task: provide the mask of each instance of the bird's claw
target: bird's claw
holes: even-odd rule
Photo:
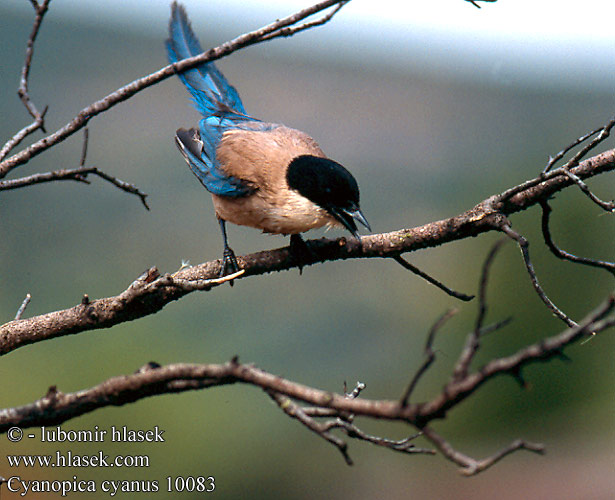
[[[302,270],[305,265],[313,263],[316,259],[316,254],[307,242],[298,234],[292,234],[290,240],[290,254],[292,259],[296,262],[300,275],[302,274]]]
[[[239,266],[235,255],[232,249],[228,248],[224,249],[221,269],[220,274],[220,278],[233,274],[239,271]],[[229,281],[230,286],[233,286],[233,280]]]

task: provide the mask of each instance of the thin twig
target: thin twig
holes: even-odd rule
[[[567,176],[578,186],[585,195],[597,205],[606,211],[611,212],[615,212],[615,201],[604,201],[597,197],[582,180],[567,168],[562,167],[565,174]]]
[[[556,163],[563,158],[566,153],[575,147],[588,139],[602,130],[603,130],[604,126],[602,126],[594,130],[585,134],[577,139],[565,148],[563,149],[554,156],[549,158],[549,161],[543,170],[543,174],[549,172]]]
[[[512,316],[499,321],[481,328],[479,332],[479,338],[487,335],[502,328],[507,325],[512,321]]]
[[[429,332],[426,342],[424,351],[425,359],[423,363],[419,368],[414,376],[400,399],[400,405],[405,408],[408,405],[409,399],[422,376],[435,360],[435,353],[432,348],[436,333],[448,320],[459,311],[456,309],[449,309],[434,323]]]
[[[28,80],[33,56],[34,44],[40,29],[44,17],[48,9],[51,0],[43,0],[42,5],[37,2],[31,2],[36,13],[36,15],[30,35],[27,43],[25,61],[22,69],[18,94],[24,105],[34,120],[42,120],[42,115],[38,111],[30,99],[28,92]],[[40,128],[44,129],[41,122]]]
[[[17,146],[24,138],[31,134],[39,128],[43,131],[43,126],[44,118],[48,109],[47,105],[40,114],[40,118],[38,118],[32,123],[28,125],[23,128],[7,141],[0,151],[0,161],[4,160],[11,150]]]
[[[335,446],[340,451],[348,465],[353,465],[353,462],[348,453],[348,446],[346,442],[329,432],[330,427],[325,423],[319,423],[305,413],[300,406],[295,403],[288,397],[277,392],[268,390],[267,393],[285,413],[292,418],[296,419],[306,427]]]
[[[427,426],[423,428],[423,435],[434,444],[444,456],[461,467],[461,473],[467,476],[472,476],[490,467],[506,456],[518,450],[525,450],[540,454],[544,453],[544,445],[537,443],[533,443],[521,440],[517,440],[513,442],[508,446],[500,450],[494,454],[482,460],[476,460],[456,450],[441,436],[429,427]]]
[[[607,124],[579,138],[551,159],[539,177],[520,184],[503,192],[497,196],[497,202],[501,203],[507,201],[520,192],[528,190],[546,181],[563,175],[572,180],[565,172],[571,172],[579,163],[584,156],[590,151],[596,147],[608,137],[611,129],[615,126],[615,116]],[[555,169],[552,168],[556,162],[560,160],[568,151],[591,137],[598,133],[597,137],[582,149],[563,166]]]
[[[464,378],[467,374],[471,363],[480,345],[480,339],[483,328],[483,324],[487,309],[487,304],[486,295],[489,272],[496,255],[506,241],[505,239],[500,239],[493,245],[484,262],[479,283],[479,305],[477,317],[474,330],[468,334],[465,345],[455,366],[452,376],[454,380],[459,380]]]
[[[31,300],[31,294],[27,293],[25,297],[16,314],[14,319],[17,320],[21,319],[22,316],[25,311],[26,308]]]
[[[358,397],[362,391],[366,389],[366,384],[359,381],[358,380],[355,386],[352,390],[351,392],[347,392],[347,389],[346,382],[344,382],[344,393],[347,398],[354,399]]]
[[[607,124],[580,137],[564,149],[551,159],[543,171],[544,174],[550,171],[555,163],[561,159],[568,151],[587,140],[594,135],[598,134],[593,140],[578,152],[564,165],[555,171],[562,172],[580,188],[582,192],[592,200],[596,204],[605,210],[611,212],[615,212],[615,201],[606,202],[602,200],[595,195],[583,181],[583,180],[573,173],[570,169],[577,166],[582,158],[590,151],[609,137],[611,129],[615,126],[615,115]]]
[[[44,120],[48,108],[46,105],[42,112],[39,112],[29,96],[28,89],[28,80],[33,56],[34,44],[38,34],[44,17],[48,9],[49,4],[51,0],[45,0],[39,5],[37,1],[30,0],[36,14],[31,31],[26,46],[26,54],[20,77],[20,84],[18,90],[18,95],[28,112],[34,120],[34,122],[23,128],[7,141],[0,151],[0,161],[4,160],[11,150],[16,147],[29,135],[40,129],[45,133]]]
[[[146,200],[148,195],[139,190],[136,186],[121,180],[102,171],[95,167],[81,167],[74,169],[64,169],[50,172],[35,174],[25,177],[14,179],[0,181],[0,191],[16,189],[36,184],[66,180],[76,181],[88,184],[91,182],[87,179],[88,174],[95,175],[114,185],[120,189],[128,193],[137,195],[140,199],[146,209],[150,210]]]
[[[615,126],[615,116],[613,116],[608,123],[604,125],[596,137],[588,144],[579,151],[561,168],[567,170],[569,170],[577,166],[582,159],[592,150],[609,137],[611,129]]]
[[[421,277],[438,288],[442,290],[449,295],[463,301],[468,301],[473,300],[474,296],[455,291],[451,289],[404,259],[401,255],[391,257],[403,267],[408,270]]]
[[[89,138],[89,131],[88,127],[85,127],[84,130],[83,139],[82,152],[80,161],[79,165],[82,167],[86,166],[85,165],[87,155]]]
[[[527,239],[512,229],[511,225],[504,223],[500,228],[507,236],[516,241],[521,251],[526,268],[531,280],[532,285],[540,298],[547,307],[556,316],[566,323],[569,327],[575,327],[579,325],[575,322],[555,305],[549,298],[539,283],[538,279],[532,264],[529,253],[529,243]]]
[[[551,207],[545,199],[539,203],[542,209],[541,227],[545,243],[547,246],[555,256],[561,259],[585,265],[604,269],[614,275],[615,275],[615,263],[576,256],[559,248],[554,242],[552,238],[549,226],[550,215],[552,211]]]
[[[378,436],[371,435],[363,431],[355,425],[341,419],[327,423],[329,429],[338,428],[344,430],[348,437],[371,443],[375,445],[383,447],[404,453],[417,454],[426,454],[433,455],[436,453],[434,449],[418,448],[411,442],[421,436],[421,432],[412,435],[406,438],[399,440],[395,440]]]
[[[284,27],[270,33],[262,38],[262,41],[267,41],[279,37],[289,37],[301,31],[323,25],[329,21],[344,5],[351,0],[341,0],[328,14],[315,21],[308,22],[298,26]]]

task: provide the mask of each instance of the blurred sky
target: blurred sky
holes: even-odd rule
[[[500,0],[494,4],[482,3],[480,10],[464,0],[417,1],[403,0],[386,0],[382,1],[352,0],[335,19],[336,30],[319,30],[317,38],[304,35],[298,37],[313,50],[349,59],[371,57],[396,66],[401,63],[430,73],[450,70],[456,77],[496,84],[550,88],[572,87],[603,90],[615,89],[615,33],[612,22],[615,17],[615,3],[611,0],[588,0],[584,2],[569,0]],[[312,0],[183,0],[199,34],[209,27],[228,26],[232,29],[251,30],[312,4]],[[68,16],[74,16],[85,22],[110,23],[156,34],[160,32],[160,20],[168,17],[169,0],[135,0],[128,2],[121,0],[53,0],[53,12]],[[15,2],[23,9],[29,8],[28,2]]]

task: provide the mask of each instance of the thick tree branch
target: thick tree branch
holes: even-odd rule
[[[105,328],[157,312],[167,304],[196,289],[208,289],[212,287],[189,287],[189,283],[214,283],[221,270],[221,260],[216,260],[178,271],[172,276],[166,275],[156,280],[159,271],[152,269],[149,276],[139,278],[125,291],[117,296],[90,301],[86,306],[79,304],[71,308],[7,323],[0,327],[0,356],[24,345],[54,337],[79,333],[84,331]],[[334,240],[323,239],[310,241],[311,260],[305,264],[354,258],[373,258],[394,257],[403,253],[440,245],[495,230],[500,232],[507,221],[506,216],[521,211],[550,197],[574,183],[563,173],[553,174],[554,170],[547,174],[552,177],[540,182],[528,181],[524,190],[515,190],[514,194],[501,201],[501,195],[492,196],[462,214],[415,228],[362,237],[360,242],[354,239],[341,238]],[[289,247],[254,253],[237,258],[243,271],[242,278],[295,268],[297,264],[290,254]],[[581,178],[593,177],[615,169],[615,150],[610,150],[582,162],[572,171]]]
[[[152,268],[137,279],[123,292],[115,297],[91,301],[85,294],[81,303],[69,309],[54,312],[32,318],[15,320],[2,326],[0,332],[0,354],[5,354],[19,347],[51,338],[77,333],[88,330],[104,328],[120,323],[155,313],[168,303],[196,290],[208,290],[214,287],[237,278],[243,274],[243,270],[221,278],[187,280],[179,276],[182,272],[160,276],[156,269]]]
[[[465,474],[474,474],[483,470],[514,450],[523,449],[539,452],[544,448],[539,445],[518,441],[485,460],[477,461],[455,450],[428,425],[434,420],[444,418],[449,410],[463,401],[486,382],[499,375],[519,373],[528,364],[560,356],[565,347],[579,340],[613,327],[615,323],[615,297],[611,297],[577,326],[519,350],[511,356],[494,359],[477,370],[458,379],[453,378],[433,400],[423,403],[403,404],[399,401],[372,400],[316,389],[281,378],[250,365],[239,363],[236,358],[227,363],[206,365],[180,364],[160,366],[152,362],[131,375],[114,377],[92,388],[73,393],[65,394],[52,386],[46,395],[33,403],[20,407],[0,410],[0,432],[6,432],[10,427],[17,426],[22,428],[55,425],[105,406],[119,406],[155,395],[181,392],[237,383],[242,383],[259,387],[269,394],[285,412],[338,447],[348,461],[346,444],[329,432],[335,428],[343,429],[349,436],[400,451],[426,453],[431,451],[422,449],[412,449],[408,439],[397,441],[367,435],[351,424],[355,415],[404,422],[418,429],[449,459],[461,466]],[[301,408],[290,399],[310,404],[316,407]],[[318,423],[313,418],[334,417],[330,422]],[[433,333],[429,334],[428,345],[433,341]],[[431,332],[438,331],[436,325]]]

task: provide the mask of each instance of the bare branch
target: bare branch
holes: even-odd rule
[[[282,36],[290,36],[283,33],[282,28],[294,25],[304,19],[338,4],[345,4],[350,0],[325,0],[262,28],[245,34],[197,56],[189,58],[167,66],[149,75],[134,81],[120,88],[114,92],[84,108],[69,122],[57,131],[38,141],[16,154],[0,163],[0,179],[4,178],[8,173],[54,145],[59,143],[86,126],[92,118],[106,111],[112,107],[130,98],[137,93],[166,79],[178,73],[195,67],[205,62],[214,61],[230,54],[244,47]]]
[[[440,451],[446,458],[460,466],[462,474],[469,476],[474,475],[490,467],[503,458],[513,452],[522,449],[536,453],[544,454],[544,446],[540,444],[517,440],[491,456],[481,460],[474,459],[456,450],[443,438],[429,427],[423,427],[423,433]]]
[[[549,161],[543,171],[543,173],[549,172],[556,163],[563,158],[566,153],[578,145],[584,142],[591,137],[596,134],[603,130],[604,126],[602,126],[594,130],[585,134],[574,141],[569,145],[554,156],[549,158]]]
[[[597,136],[588,144],[584,147],[578,152],[561,168],[566,170],[570,170],[571,168],[576,167],[579,163],[586,155],[609,137],[611,129],[615,126],[615,115],[608,123],[604,125]]]
[[[502,239],[496,242],[492,247],[483,265],[479,286],[479,309],[474,330],[468,335],[465,346],[455,366],[453,373],[453,379],[458,380],[462,379],[467,375],[471,362],[479,347],[479,341],[483,331],[483,324],[487,309],[486,300],[486,292],[489,274],[490,269],[496,255],[506,241]]]
[[[579,160],[574,163],[572,159],[565,165],[556,169],[553,169],[548,172],[544,172],[538,177],[525,182],[507,190],[500,194],[495,200],[499,203],[507,203],[509,200],[514,199],[517,194],[524,191],[530,192],[532,188],[542,183],[565,175],[570,181],[571,179],[566,175],[566,171],[571,171],[572,173],[579,174],[575,168]],[[586,148],[593,149],[609,135],[610,128],[615,124],[615,117],[613,120],[600,129],[601,133],[592,143],[579,153],[587,154]],[[597,158],[603,155],[611,156],[613,150],[609,150],[593,158]],[[584,179],[583,175],[577,175],[580,179]]]
[[[45,107],[39,117],[31,124],[26,126],[16,133],[12,138],[7,141],[0,151],[0,162],[8,155],[10,151],[14,148],[26,137],[34,132],[39,129],[43,130],[44,118],[49,107]]]
[[[463,301],[470,301],[475,297],[472,295],[467,295],[460,292],[457,292],[449,288],[442,283],[437,280],[407,261],[399,255],[393,257],[393,259],[406,269],[423,278],[423,279],[439,288],[449,295],[459,299]]]
[[[348,465],[353,465],[353,462],[348,453],[347,449],[348,447],[346,442],[329,432],[330,426],[325,423],[319,423],[305,413],[301,407],[293,402],[288,397],[273,391],[266,391],[267,393],[287,415],[297,420],[312,431],[338,448]]]
[[[33,54],[34,44],[42,23],[43,18],[47,11],[49,6],[50,0],[43,0],[42,5],[37,2],[32,2],[36,15],[26,48],[26,56],[20,79],[20,86],[18,90],[18,94],[24,105],[30,114],[35,120],[42,119],[41,115],[31,101],[28,92],[28,80]]]
[[[182,364],[163,366],[150,362],[132,375],[114,377],[92,388],[73,393],[65,394],[52,386],[44,397],[28,405],[0,410],[0,432],[4,432],[13,426],[28,427],[58,424],[75,417],[108,406],[119,406],[155,395],[201,389],[237,383],[243,383],[259,387],[272,396],[284,411],[338,447],[348,461],[345,443],[328,432],[336,427],[345,431],[348,436],[406,453],[432,453],[432,450],[414,448],[410,442],[411,438],[398,441],[372,436],[363,432],[352,424],[352,414],[405,422],[421,429],[426,437],[449,459],[462,466],[465,473],[476,473],[490,466],[509,453],[518,449],[542,450],[541,446],[519,441],[486,459],[478,461],[456,451],[427,425],[430,421],[444,417],[449,409],[457,405],[490,379],[498,375],[515,373],[529,363],[546,360],[560,355],[563,347],[590,335],[615,326],[615,297],[610,297],[603,305],[587,317],[580,325],[527,347],[508,357],[495,359],[462,380],[449,383],[434,399],[426,403],[402,405],[397,401],[371,400],[350,397],[308,387],[268,373],[251,365],[240,364],[236,358],[222,365],[198,365]],[[304,401],[330,413],[320,415],[310,409],[303,409],[291,400]],[[312,419],[321,416],[338,417],[333,421],[318,423]],[[158,286],[154,279],[151,286]]]
[[[590,266],[604,269],[614,275],[615,275],[615,263],[597,260],[576,256],[568,252],[561,250],[554,242],[551,236],[549,225],[550,214],[552,210],[546,199],[540,203],[542,210],[542,217],[541,221],[542,231],[545,243],[547,246],[555,256],[561,259]]]
[[[338,428],[343,430],[348,436],[348,437],[371,443],[375,445],[379,446],[403,453],[416,454],[427,454],[432,455],[436,454],[435,450],[423,448],[418,448],[411,442],[421,436],[421,432],[412,435],[406,438],[399,440],[394,440],[368,434],[363,431],[353,424],[342,419],[338,419],[329,423],[329,428]]]
[[[444,418],[448,410],[472,394],[487,381],[497,376],[507,374],[517,378],[522,370],[526,365],[540,361],[546,361],[554,357],[560,357],[564,348],[569,345],[615,326],[615,315],[608,316],[615,308],[615,296],[609,296],[607,300],[591,313],[576,326],[521,349],[514,354],[507,357],[494,359],[461,380],[449,382],[440,394],[431,401],[421,406],[420,415],[417,419],[418,427],[422,428],[421,422],[427,423],[435,418]]]
[[[581,190],[585,195],[597,205],[603,209],[609,212],[615,212],[615,201],[606,202],[597,197],[581,179],[573,173],[567,168],[562,167],[564,172]]]
[[[168,303],[175,300],[188,293],[198,290],[206,291],[243,275],[243,270],[221,278],[187,280],[181,276],[183,271],[179,271],[173,275],[160,276],[156,268],[151,268],[131,284],[124,292],[115,297],[90,301],[89,296],[72,308],[26,319],[14,320],[0,327],[0,355],[29,344],[60,336],[73,334],[88,330],[107,328],[113,325],[157,312]]]
[[[314,256],[314,263],[353,258],[383,258],[393,257],[402,253],[439,245],[490,231],[504,231],[507,221],[504,216],[520,211],[547,198],[570,185],[571,181],[563,173],[514,194],[503,203],[498,202],[499,196],[490,197],[464,213],[447,219],[430,223],[416,228],[362,237],[361,242],[351,239],[341,238],[334,240],[323,239],[310,241],[310,248]],[[155,313],[167,304],[190,292],[185,283],[194,281],[208,283],[218,278],[222,268],[220,259],[177,271],[172,277],[175,283],[161,285],[157,287],[139,288],[141,295],[137,294],[128,300],[123,299],[125,292],[117,296],[92,301],[85,307],[79,304],[71,308],[17,321],[12,321],[0,326],[0,356],[22,346],[48,338],[108,327]],[[288,247],[250,254],[237,258],[243,273],[240,278],[296,268],[297,262],[288,248]],[[611,150],[582,162],[574,171],[581,179],[615,169],[615,150]],[[527,247],[522,247],[522,252],[527,253]],[[181,282],[182,288],[176,285]]]
[[[432,348],[436,333],[448,320],[459,311],[456,309],[449,309],[434,323],[427,337],[425,348],[425,359],[423,363],[419,368],[402,396],[400,399],[400,404],[403,408],[407,406],[411,395],[422,376],[435,360],[435,353]]]
[[[14,319],[17,320],[21,319],[21,317],[25,311],[25,310],[31,299],[31,294],[27,293],[21,305],[18,310]]]
[[[351,0],[340,0],[334,8],[327,14],[319,19],[299,25],[300,26],[285,27],[278,29],[262,37],[261,41],[267,41],[279,37],[289,37],[299,32],[319,26],[320,26],[328,22],[344,5]]]
[[[135,186],[103,172],[96,167],[82,167],[74,169],[64,169],[50,172],[35,174],[25,177],[15,179],[0,181],[0,191],[16,189],[37,184],[66,180],[69,180],[89,184],[90,182],[87,178],[88,175],[95,175],[112,184],[124,191],[138,196],[146,209],[150,210],[146,200],[148,195],[140,190]]]
[[[20,85],[18,89],[18,95],[29,113],[34,119],[33,123],[23,128],[17,133],[4,145],[0,151],[0,162],[10,153],[10,151],[20,144],[23,139],[40,128],[45,133],[44,122],[44,118],[48,108],[46,106],[43,111],[39,112],[29,96],[28,89],[28,80],[33,54],[34,44],[42,23],[44,16],[47,12],[50,0],[43,0],[43,3],[39,5],[35,0],[31,2],[36,14],[32,29],[26,45],[26,55],[20,78]]]
[[[578,326],[576,322],[575,322],[556,306],[549,298],[544,291],[539,282],[529,255],[529,244],[528,240],[518,233],[513,230],[510,224],[504,223],[501,227],[502,232],[503,232],[512,239],[516,241],[521,251],[526,268],[533,286],[538,295],[546,306],[556,316],[566,323],[570,327]]]
[[[584,142],[594,135],[598,134],[596,138],[583,148],[564,165],[559,170],[563,172],[576,184],[577,184],[584,194],[590,198],[593,202],[605,210],[611,212],[615,211],[615,201],[606,202],[599,199],[580,178],[570,171],[570,168],[575,167],[584,156],[590,151],[594,149],[610,135],[610,131],[615,125],[615,115],[607,124],[580,137],[568,146],[558,153],[555,157],[551,158],[544,170],[543,174],[549,172],[554,165],[569,151],[578,145]]]

